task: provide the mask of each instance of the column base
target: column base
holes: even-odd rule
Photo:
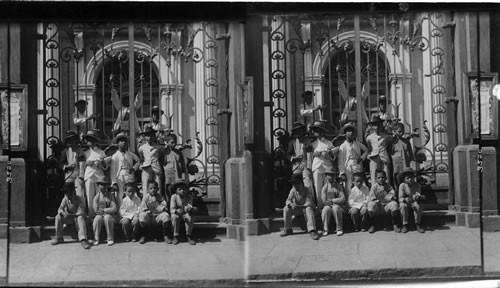
[[[459,226],[464,226],[468,228],[479,228],[480,226],[480,215],[479,213],[467,212],[457,212],[456,215],[456,225]]]
[[[494,215],[490,216],[484,216],[482,217],[483,221],[483,231],[486,232],[495,232],[500,231],[500,216],[498,215]]]
[[[246,238],[246,229],[245,225],[242,225],[228,224],[226,229],[227,229],[226,235],[228,239],[235,239],[240,241],[244,241]]]
[[[11,227],[9,228],[10,236],[10,243],[18,244],[21,243],[29,243],[40,242],[42,238],[42,230],[41,226],[37,226],[29,227],[24,226],[20,227]]]

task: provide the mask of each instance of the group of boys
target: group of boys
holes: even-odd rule
[[[84,249],[89,249],[91,245],[99,245],[102,226],[106,227],[107,245],[114,245],[114,224],[120,222],[126,241],[138,241],[143,245],[149,236],[156,235],[160,227],[166,244],[179,244],[179,228],[181,220],[185,223],[187,242],[193,245],[197,242],[192,238],[193,222],[192,212],[196,212],[185,176],[185,165],[182,153],[176,149],[177,137],[171,132],[163,138],[165,145],[160,144],[157,140],[157,131],[150,126],[146,126],[140,134],[144,142],[137,148],[139,156],[129,150],[129,136],[122,132],[114,137],[112,145],[118,149],[108,149],[108,154],[99,148],[100,134],[98,129],[90,130],[80,138],[80,134],[70,131],[65,138],[66,147],[62,152],[60,162],[61,169],[65,172],[64,195],[55,218],[56,234],[52,244],[56,245],[63,242],[63,224],[76,224],[79,240]],[[142,197],[138,194],[135,173],[141,169]],[[87,219],[92,222],[94,240],[89,242],[87,238]]]
[[[307,229],[313,240],[321,238],[316,227],[315,211],[320,211],[323,226],[322,235],[328,236],[331,217],[335,219],[337,236],[343,236],[343,214],[347,211],[352,221],[354,231],[366,231],[374,233],[378,224],[382,224],[386,231],[390,226],[385,222],[391,218],[394,232],[408,233],[409,211],[414,211],[416,230],[422,234],[424,230],[420,223],[422,212],[421,201],[426,200],[416,179],[416,173],[410,166],[410,162],[414,160],[411,144],[403,137],[404,125],[398,122],[394,123],[382,119],[381,115],[374,114],[368,124],[365,144],[356,139],[356,126],[350,122],[346,123],[339,132],[346,138],[341,145],[336,146],[324,136],[327,131],[319,121],[309,125],[297,123],[292,129],[292,139],[288,146],[288,159],[292,164],[293,171],[289,181],[292,186],[283,210],[284,226],[281,237],[292,234],[292,216],[303,214],[307,224]],[[365,159],[369,161],[370,182],[367,186],[363,163]],[[401,229],[398,224],[401,220],[402,224]],[[397,194],[393,187],[399,189]]]

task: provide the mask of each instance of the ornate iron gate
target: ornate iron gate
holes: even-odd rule
[[[191,183],[192,191],[200,205],[203,215],[211,219],[223,216],[224,207],[221,201],[221,164],[229,155],[220,155],[218,138],[220,129],[217,112],[220,95],[217,94],[218,79],[225,75],[218,75],[218,65],[228,65],[219,58],[218,49],[226,49],[218,46],[215,40],[216,28],[222,24],[210,23],[109,24],[105,23],[45,23],[39,25],[39,32],[42,39],[40,46],[39,109],[45,112],[38,123],[41,133],[39,138],[40,156],[47,168],[47,178],[46,203],[58,202],[55,198],[62,197],[56,192],[64,180],[57,163],[66,131],[78,129],[73,122],[74,104],[81,99],[88,102],[85,116],[96,115],[94,120],[87,121],[79,128],[86,130],[95,128],[101,130],[101,147],[108,147],[117,131],[115,121],[123,104],[128,102],[130,109],[129,123],[131,140],[131,149],[135,151],[139,132],[134,129],[136,120],[141,130],[151,120],[153,106],[159,106],[165,116],[161,121],[180,138],[180,146],[188,160],[189,179]],[[117,106],[112,97],[118,95],[121,103],[128,95],[128,100]],[[46,205],[46,216],[55,213],[52,206]]]
[[[333,14],[329,16],[293,15],[277,15],[267,17],[268,30],[263,39],[268,51],[264,50],[264,72],[268,80],[267,102],[271,103],[268,132],[269,138],[268,150],[273,152],[275,163],[275,191],[286,190],[286,183],[279,180],[286,176],[286,165],[281,156],[284,150],[283,143],[293,122],[302,121],[297,108],[302,103],[301,94],[309,90],[315,94],[314,105],[326,105],[322,115],[315,116],[315,120],[322,120],[329,129],[329,136],[333,138],[346,119],[354,121],[358,127],[358,139],[363,139],[367,121],[372,114],[379,112],[379,101],[385,102],[389,112],[405,126],[406,135],[413,139],[419,169],[434,188],[447,188],[448,160],[447,149],[445,96],[446,92],[443,33],[441,27],[444,23],[442,15],[435,13],[411,13],[381,14],[374,13],[361,15],[347,15]],[[352,115],[344,115],[352,106],[355,102],[358,108]]]

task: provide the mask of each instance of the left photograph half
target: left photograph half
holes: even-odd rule
[[[241,108],[248,91],[243,59],[240,55],[244,41],[244,26],[237,21],[165,21],[94,22],[90,23],[64,21],[0,22],[0,84],[2,128],[0,132],[0,167],[11,172],[10,185],[0,183],[0,283],[11,285],[88,285],[147,284],[220,283],[240,284],[244,282],[244,188],[245,146],[245,110]]]

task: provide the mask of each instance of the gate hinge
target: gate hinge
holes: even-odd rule
[[[266,107],[272,107],[274,106],[274,102],[272,101],[265,101],[264,103],[263,101],[263,106]]]
[[[217,40],[230,39],[230,37],[231,37],[229,33],[217,33],[215,39]]]
[[[38,109],[37,111],[37,115],[44,115],[48,114],[48,111],[45,109]]]
[[[47,35],[46,34],[42,34],[38,33],[36,35],[36,39],[39,40],[45,40],[47,39]]]
[[[232,113],[233,112],[229,109],[218,109],[217,112],[218,115],[222,115],[224,114],[231,115]]]
[[[448,22],[443,25],[442,28],[455,28],[456,26],[456,24],[453,20],[452,22]]]

